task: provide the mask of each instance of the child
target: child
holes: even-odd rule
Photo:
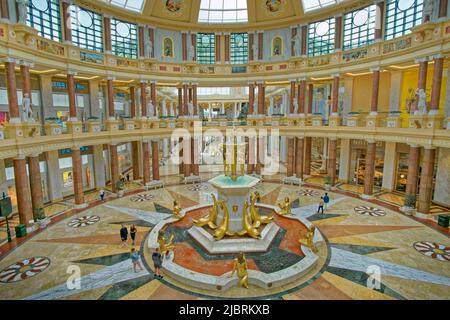
[[[136,267],[137,265],[140,269],[141,272],[143,269],[140,263],[139,258],[139,253],[134,249],[136,248],[132,248],[131,251],[131,259],[133,264],[133,268],[134,272],[139,272],[136,269]]]
[[[320,210],[323,215],[324,211],[324,202],[323,197],[319,198],[321,199],[319,203],[319,206],[317,212],[318,214]]]

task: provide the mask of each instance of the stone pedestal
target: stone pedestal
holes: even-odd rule
[[[329,127],[336,127],[340,125],[340,119],[339,115],[336,114],[336,115],[333,114],[329,116]]]
[[[149,117],[147,120],[147,127],[150,129],[159,128],[159,118],[155,117]]]
[[[135,123],[133,119],[127,119],[125,120],[124,121],[124,130],[131,131],[129,130],[134,130],[135,128]]]
[[[426,124],[426,115],[410,115],[409,120],[409,128],[424,128]]]
[[[70,134],[81,134],[82,132],[82,122],[80,121],[67,121],[67,126],[69,135]]]
[[[30,123],[24,123],[22,124],[23,128],[24,137],[35,137],[40,136],[40,124],[36,122],[32,122]]]
[[[311,122],[312,126],[322,126],[323,124],[323,119],[322,115],[313,115],[311,118]]]
[[[442,129],[443,127],[444,116],[437,114],[430,114],[427,116],[425,128],[426,127],[428,129]]]
[[[380,123],[382,118],[381,116],[377,114],[378,115],[372,114],[374,115],[370,114],[366,117],[366,127],[369,128],[375,128],[380,126]]]
[[[359,115],[349,115],[347,118],[347,126],[350,127],[359,127],[360,125],[361,120],[361,116]]]
[[[119,129],[119,121],[117,120],[106,120],[105,122],[106,126],[106,130],[109,131],[118,131]]]
[[[87,122],[88,132],[93,133],[100,132],[101,130],[101,125],[99,121],[89,121]]]
[[[399,116],[388,116],[386,119],[386,127],[389,128],[401,128],[402,126],[402,118]]]
[[[148,129],[148,123],[147,118],[142,118],[137,120],[136,119],[136,123],[139,129]]]
[[[5,123],[5,127],[6,137],[9,139],[21,138],[24,137],[24,133],[22,124],[20,123]]]

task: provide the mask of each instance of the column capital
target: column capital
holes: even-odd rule
[[[78,72],[71,70],[69,70],[65,73],[67,73],[67,75],[77,76],[78,74]]]
[[[429,59],[432,60],[437,59],[444,58],[444,55],[439,53],[440,54],[437,54],[429,56]]]
[[[421,58],[417,58],[413,61],[416,63],[426,62],[429,61],[429,57],[419,57]]]
[[[28,157],[30,158],[34,158],[39,157],[39,154],[37,153],[31,153],[33,154],[29,154]]]
[[[111,19],[112,17],[112,15],[107,14],[103,13],[103,18]]]
[[[156,86],[157,82],[156,80],[150,80],[149,83],[151,84],[155,84]]]
[[[412,148],[420,148],[420,145],[418,144],[407,144]]]
[[[366,142],[369,143],[376,143],[376,140],[374,139],[366,139]]]
[[[24,160],[26,157],[26,155],[22,154],[18,154],[18,156],[13,158],[13,160]]]
[[[298,81],[306,81],[307,79],[307,77],[303,76],[299,78],[298,77]]]
[[[250,86],[253,85],[254,87],[255,83],[256,82],[250,82],[252,81],[246,83]]]
[[[149,29],[155,30],[157,28],[155,26],[147,25],[145,26]]]
[[[105,78],[107,79],[105,80],[112,81],[116,80],[116,77],[113,76],[109,76]]]
[[[297,25],[292,25],[289,27],[292,31],[292,29],[295,29],[299,26]]]
[[[378,73],[381,69],[379,66],[377,67],[373,67],[369,68],[370,72],[374,72],[378,71]]]
[[[289,82],[293,83],[291,82],[295,82],[298,80],[294,78],[290,78],[289,81]]]
[[[197,86],[200,84],[197,82],[192,82],[191,85],[193,86]]]
[[[136,25],[141,28],[145,28],[147,26],[145,24],[139,23]]]
[[[434,150],[437,148],[431,145],[424,145],[424,149],[429,150]]]
[[[142,79],[141,80],[140,78],[139,83],[143,84],[147,84],[148,82],[148,80]]]
[[[68,4],[68,5],[72,5],[73,4],[73,0],[62,0],[62,2]]]
[[[17,59],[12,57],[6,57],[0,60],[1,61],[5,63],[20,63],[20,60]]]
[[[332,73],[331,75],[333,78],[340,77],[340,73]]]
[[[264,30],[258,30],[257,33],[259,34],[260,33],[264,33]]]
[[[256,84],[259,85],[264,85],[264,81],[263,80],[261,81],[256,81]]]
[[[20,60],[19,63],[20,66],[31,67],[29,68],[34,67],[34,63],[29,61],[24,60]]]

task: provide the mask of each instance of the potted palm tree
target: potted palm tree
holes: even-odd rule
[[[411,194],[407,194],[404,201],[404,205],[401,207],[401,211],[408,215],[412,215],[415,213],[416,205],[416,195]]]

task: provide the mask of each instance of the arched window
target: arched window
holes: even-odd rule
[[[344,32],[343,49],[346,50],[359,47],[364,46],[371,43],[375,40],[375,29],[376,9],[376,5],[372,5],[367,7],[351,12],[345,14],[344,19]]]
[[[101,15],[91,11],[72,5],[71,8],[71,17],[72,39],[72,43],[77,46],[81,48],[94,51],[101,52],[103,51],[103,38],[102,19]]]
[[[137,30],[136,25],[112,18],[111,21],[111,40],[112,50],[113,54],[123,57],[133,59],[137,59]]]
[[[335,18],[330,18],[325,20],[309,24],[308,29],[308,56],[317,56],[334,52],[335,26]]]
[[[248,34],[246,33],[232,33],[230,37],[230,52],[231,50],[230,59],[232,64],[244,64],[248,62]]]
[[[411,28],[418,25],[422,22],[423,0],[387,0],[386,3],[385,38],[387,40],[402,36],[411,32]]]
[[[214,33],[197,33],[197,63],[202,64],[215,64],[215,37]]]
[[[60,5],[59,0],[30,0],[28,4],[27,25],[37,30],[39,35],[40,36],[56,41],[61,41],[62,37],[61,29],[60,10]]]

